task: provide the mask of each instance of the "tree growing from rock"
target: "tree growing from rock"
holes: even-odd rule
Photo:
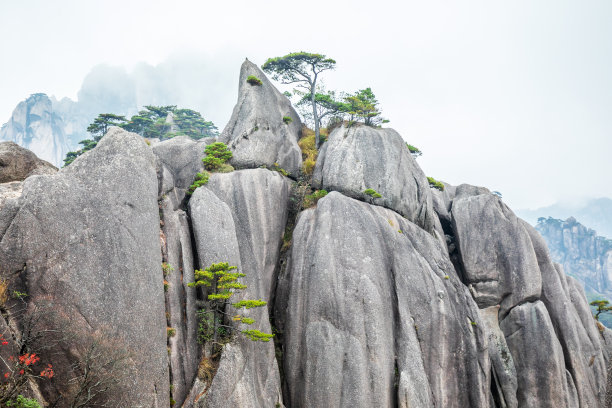
[[[236,271],[237,266],[230,266],[226,261],[212,264],[203,270],[195,270],[195,282],[188,283],[188,287],[198,287],[203,286],[209,288],[208,301],[208,306],[199,311],[200,323],[200,339],[204,342],[213,340],[213,344],[219,344],[219,335],[230,337],[236,329],[233,325],[226,324],[228,320],[247,325],[252,325],[256,321],[241,314],[235,314],[227,312],[230,306],[237,310],[250,309],[264,306],[268,303],[262,300],[243,299],[233,304],[229,299],[248,287],[237,281],[246,275]],[[255,329],[244,329],[239,331],[253,341],[267,342],[275,335],[264,333]]]
[[[612,306],[609,305],[609,301],[600,299],[598,299],[591,302],[590,303],[591,306],[595,307],[595,312],[594,316],[596,320],[599,320],[599,316],[603,313],[609,312],[612,311]]]
[[[346,113],[350,116],[351,120],[358,119],[362,119],[366,125],[373,126],[378,126],[382,123],[390,122],[382,118],[378,103],[379,103],[370,87],[357,91],[355,94],[345,97],[346,104],[343,108]]]
[[[309,93],[315,130],[315,139],[317,148],[320,144],[320,133],[319,122],[316,99],[316,87],[319,74],[325,71],[334,69],[336,61],[321,54],[302,52],[291,53],[281,57],[270,58],[263,64],[262,69],[267,73],[271,74],[274,79],[286,84],[293,84]]]
[[[324,89],[320,89],[315,95],[314,99],[317,112],[318,128],[321,129],[323,124],[323,120],[327,117],[342,116],[347,109],[348,105],[339,98],[336,95],[335,91],[327,91]],[[311,118],[314,122],[314,117],[312,117],[312,111],[309,112],[312,102],[312,97],[311,93],[297,92],[302,98],[297,102],[296,107],[301,110],[301,114],[307,118]]]
[[[119,126],[123,124],[127,121],[125,116],[118,115],[109,113],[104,113],[106,114],[101,114],[95,119],[93,123],[88,126],[87,131],[92,134],[96,142],[100,140],[106,133],[111,126]]]

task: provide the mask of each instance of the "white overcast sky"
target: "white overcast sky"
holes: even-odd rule
[[[188,65],[191,58],[203,67],[203,80],[194,82],[191,92],[210,97],[210,112],[201,112],[223,128],[231,113],[236,96],[239,65],[245,57],[261,65],[267,58],[301,50],[323,53],[337,60],[337,70],[325,77],[329,89],[351,91],[370,86],[377,96],[389,125],[425,153],[418,161],[427,175],[455,184],[465,182],[500,191],[511,208],[534,208],[560,201],[573,201],[591,197],[612,196],[612,159],[612,0],[430,1],[225,1],[70,1],[3,1],[0,5],[0,123],[6,122],[16,104],[35,91],[75,99],[84,77],[98,64],[121,66],[129,72],[141,61],[154,66],[177,57]]]

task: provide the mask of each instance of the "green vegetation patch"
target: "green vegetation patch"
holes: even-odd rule
[[[327,195],[329,193],[325,190],[317,190],[311,194],[304,197],[303,206],[304,209],[312,207],[316,205],[318,201],[319,200]]]
[[[253,86],[260,86],[262,85],[262,81],[260,79],[253,75],[249,75],[246,80],[246,82]]]
[[[189,188],[186,193],[187,195],[191,195],[197,188],[202,186],[208,183],[210,175],[208,172],[204,171],[203,173],[197,173],[196,175],[193,183]]]
[[[430,187],[432,187],[442,191],[444,190],[444,184],[438,181],[431,177],[427,177]]]
[[[202,160],[206,169],[210,171],[216,171],[220,169],[228,160],[232,158],[233,154],[224,143],[220,142],[216,142],[205,147],[204,153],[207,155]]]
[[[372,197],[373,198],[380,198],[383,196],[374,190],[374,189],[369,188],[365,190],[364,189],[363,193]]]
[[[406,143],[406,145],[410,152],[413,157],[418,157],[422,155],[422,151],[416,147],[410,144]]]

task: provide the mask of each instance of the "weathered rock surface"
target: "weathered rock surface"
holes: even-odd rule
[[[161,199],[164,194],[167,194],[174,189],[179,198],[179,202],[183,200],[185,196],[185,192],[193,182],[196,173],[203,171],[204,169],[201,159],[205,157],[204,150],[208,144],[212,143],[212,138],[207,138],[196,141],[186,136],[178,136],[168,140],[154,144],[152,149],[158,160],[159,194]]]
[[[163,290],[159,241],[159,221],[157,201],[157,182],[154,156],[141,137],[115,128],[102,139],[98,146],[55,175],[29,177],[24,183],[17,211],[0,239],[0,256],[3,277],[15,277],[25,285],[22,290],[27,292],[30,304],[42,307],[51,304],[57,318],[66,317],[65,325],[60,328],[81,334],[77,344],[86,344],[89,335],[99,332],[112,349],[130,352],[133,371],[127,384],[114,397],[122,396],[128,405],[166,406],[169,396],[164,305]],[[74,344],[60,344],[53,355],[57,378],[71,378],[69,363],[73,360]],[[55,382],[46,389],[47,396],[58,391],[67,392],[68,382]],[[60,404],[69,404],[66,397]]]
[[[396,211],[429,232],[433,232],[435,215],[433,209],[429,184],[424,174],[410,153],[400,135],[392,129],[378,129],[367,126],[356,125],[349,128],[342,126],[336,129],[329,135],[328,140],[321,148],[313,174],[313,186],[330,191],[338,191],[348,196],[386,207]],[[372,198],[362,192],[367,189],[372,189],[381,194],[382,198]]]
[[[302,213],[294,231],[290,267],[281,279],[279,297],[284,313],[284,367],[291,407],[333,406],[340,407],[403,406],[485,407],[488,403],[489,362],[486,353],[486,342],[476,305],[456,276],[445,249],[429,234],[392,211],[348,198],[335,191],[319,201],[316,208]]]
[[[227,144],[234,154],[230,162],[235,168],[254,168],[262,166],[273,167],[275,163],[292,175],[297,177],[302,163],[302,154],[297,142],[300,136],[301,124],[299,117],[291,105],[290,101],[273,86],[262,71],[254,64],[247,60],[241,65],[238,101],[227,125],[219,137],[219,141]],[[250,74],[261,80],[261,85],[252,85],[246,82]],[[292,118],[289,124],[284,122],[284,117]]]
[[[541,292],[541,279],[537,261],[529,236],[522,223],[500,199],[486,190],[466,185],[457,186],[456,196],[452,203],[452,226],[463,269],[464,279],[480,308],[500,305],[500,320],[504,318],[511,308],[523,302],[537,300]]]
[[[554,328],[543,302],[537,301],[533,303],[528,302],[514,307],[502,321],[500,325],[514,359],[518,381],[517,399],[519,407],[579,407],[575,388],[571,376],[566,375],[563,350],[555,334]]]
[[[0,142],[0,184],[16,181],[22,181],[32,175],[54,174],[58,170],[53,165],[43,160],[38,159],[34,153],[12,142]]]
[[[195,238],[201,267],[206,267],[213,263],[226,261],[247,275],[244,279],[247,288],[239,297],[250,299],[262,299],[270,303],[275,287],[275,270],[277,265],[280,246],[287,218],[287,206],[289,183],[280,174],[262,169],[252,169],[223,174],[213,174],[208,184],[196,190],[189,203]],[[210,387],[197,403],[202,407],[274,407],[277,403],[282,404],[281,383],[273,343],[255,343],[239,335],[235,342],[225,347],[217,373]],[[255,329],[271,334],[268,306],[247,311],[245,315],[256,320]]]
[[[160,205],[162,257],[166,265],[165,280],[167,287],[165,296],[167,325],[175,330],[175,335],[168,338],[172,394],[176,406],[181,406],[190,391],[197,372],[200,359],[200,347],[198,343],[198,328],[196,290],[187,286],[194,281],[195,260],[197,253],[192,246],[192,234],[189,217],[182,207],[186,191],[193,181],[194,175],[204,169],[201,159],[204,155],[204,148],[211,141],[207,140],[196,141],[184,136],[178,136],[153,145],[152,150],[157,158],[157,171],[159,188],[158,197]]]
[[[542,295],[541,299],[545,305],[555,329],[555,334],[563,350],[567,370],[576,390],[580,406],[601,406],[605,393],[605,384],[597,380],[606,377],[606,364],[600,336],[595,321],[592,317],[583,290],[576,291],[573,279],[563,274],[562,269],[555,266],[551,260],[545,243],[543,239],[531,225],[523,223],[531,238],[537,258],[542,278]]]
[[[18,104],[8,122],[0,127],[0,141],[11,141],[30,150],[37,156],[58,166],[62,164],[65,156],[69,149],[61,117],[54,112],[51,100],[44,94],[34,94]]]

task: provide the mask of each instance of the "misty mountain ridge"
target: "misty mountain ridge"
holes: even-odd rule
[[[538,218],[542,217],[546,218],[550,217],[564,220],[568,218],[573,217],[580,223],[594,229],[599,235],[607,237],[612,237],[612,199],[604,197],[590,199],[580,204],[566,204],[561,202],[545,207],[533,210],[529,209],[516,210],[516,214],[533,225],[538,224]]]
[[[68,152],[80,148],[79,141],[92,138],[86,129],[100,113],[112,113],[129,117],[135,114],[146,105],[176,105],[196,110],[207,118],[212,118],[215,123],[224,123],[227,119],[227,108],[232,106],[232,96],[223,85],[225,79],[230,84],[230,72],[220,71],[205,60],[195,60],[189,57],[189,64],[184,63],[185,58],[178,56],[155,66],[144,63],[138,63],[130,73],[123,67],[100,65],[93,68],[84,79],[76,100],[67,97],[59,98],[41,93],[31,95],[23,101],[18,103],[11,116],[0,130],[0,141],[12,141],[32,151],[39,157],[60,168]],[[193,92],[194,84],[199,88],[205,88],[209,92]],[[46,112],[43,116],[37,112]]]

